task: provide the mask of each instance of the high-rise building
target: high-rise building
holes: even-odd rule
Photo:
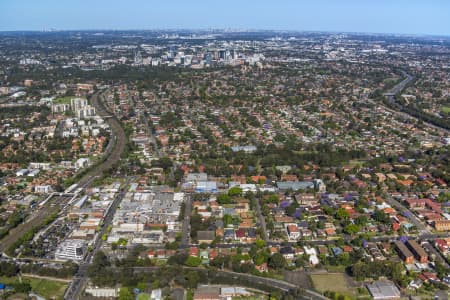
[[[142,65],[143,63],[143,59],[140,51],[138,49],[135,53],[134,60],[135,65]]]

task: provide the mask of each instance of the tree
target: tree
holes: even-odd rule
[[[214,258],[214,259],[210,261],[210,265],[214,267],[221,268],[223,266],[227,267],[230,261],[230,256],[228,256],[218,255],[218,256]]]
[[[231,215],[227,214],[226,213],[223,217],[224,225],[226,226],[233,223],[233,217]]]
[[[176,241],[172,241],[174,242],[167,242],[165,245],[165,249],[172,250],[177,250],[179,247],[179,243]]]
[[[294,213],[295,215],[297,209],[299,206],[297,202],[295,201],[291,203],[285,210],[286,214],[290,216],[294,216]]]
[[[390,220],[389,215],[387,215],[384,211],[380,210],[375,210],[374,214],[373,215],[373,219],[379,222],[384,223],[390,223]]]
[[[119,300],[134,300],[134,299],[133,295],[129,289],[130,288],[125,287],[121,287],[120,289],[119,296]]]
[[[113,242],[111,245],[111,250],[115,251],[115,249],[116,251],[118,247],[117,243]]]
[[[189,271],[188,273],[187,271],[186,277],[188,285],[188,287],[192,288],[196,288],[198,283],[200,279],[198,272],[194,271]]]
[[[118,243],[117,241],[118,245],[125,247],[126,246],[128,242],[127,240],[123,238],[119,238]]]
[[[17,282],[13,284],[14,291],[18,293],[27,293],[31,291],[31,286],[29,282]]]
[[[344,232],[348,234],[352,234],[351,235],[358,233],[360,231],[360,227],[358,225],[354,224],[350,224],[348,225],[344,228]]]
[[[279,269],[283,268],[286,264],[286,261],[283,255],[279,253],[275,253],[269,258],[268,263],[269,266],[275,269]]]
[[[228,194],[221,194],[217,196],[217,202],[222,205],[224,204],[228,204],[232,203],[231,198]]]
[[[94,257],[92,266],[94,266],[98,268],[102,268],[110,266],[110,262],[109,262],[108,258],[103,251],[98,251],[95,255]]]
[[[263,252],[258,252],[255,256],[253,260],[256,266],[257,265],[261,265],[265,262],[266,262],[267,257],[266,256]]]
[[[264,240],[260,239],[256,239],[255,244],[258,249],[261,249],[266,246],[266,242]]]
[[[169,257],[167,264],[172,265],[180,265],[184,264],[187,260],[188,258],[188,254],[183,252],[181,253],[177,253]]]
[[[145,291],[147,288],[147,283],[143,282],[139,282],[137,286],[137,289],[139,289],[139,291]],[[152,285],[152,289],[153,288],[153,284],[156,282],[158,284],[158,280],[155,280]],[[155,289],[159,287],[158,286],[157,284],[155,288]]]
[[[159,279],[155,279],[152,283],[152,289],[158,289],[160,287],[160,283]]]
[[[10,263],[5,261],[1,261],[3,262],[0,262],[0,276],[4,276],[9,277],[15,276],[18,272],[19,270],[18,266],[14,263]]]
[[[158,160],[154,161],[152,161],[152,166],[157,167],[164,168],[162,169],[166,170],[172,167],[173,165],[173,164],[172,160],[168,157],[163,157]]]
[[[236,187],[233,187],[228,190],[228,194],[230,197],[241,196],[243,191],[240,187],[234,186]]]
[[[355,221],[355,224],[359,225],[364,226],[367,224],[368,220],[366,216],[362,215],[358,217],[357,217]]]
[[[189,256],[186,261],[185,264],[190,267],[197,267],[201,264],[201,260],[202,261],[200,257]]]
[[[336,218],[339,220],[345,220],[349,218],[350,216],[349,212],[342,208],[339,208],[336,212]]]

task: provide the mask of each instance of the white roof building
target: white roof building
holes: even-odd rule
[[[312,247],[310,248],[306,246],[304,248],[306,254],[309,255],[309,263],[312,265],[316,265],[320,262],[317,256],[317,252],[315,248]]]
[[[71,240],[69,239],[60,244],[57,249],[55,255],[55,259],[57,260],[61,260],[65,261],[69,260],[76,261],[80,261],[84,258],[86,251],[86,241],[82,240]]]

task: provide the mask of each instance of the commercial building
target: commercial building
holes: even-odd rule
[[[61,260],[65,261],[69,260],[76,261],[80,261],[83,259],[86,252],[86,241],[82,240],[66,240],[58,246],[58,247],[55,254],[55,259],[57,260]]]
[[[196,185],[195,192],[200,193],[215,193],[219,190],[217,188],[217,183],[214,181],[198,181]]]
[[[34,192],[36,193],[45,194],[49,193],[53,191],[52,187],[49,185],[36,185],[38,186],[34,186]]]
[[[325,183],[321,180],[320,179],[316,179],[312,181],[280,181],[276,183],[278,189],[282,191],[290,190],[294,191],[303,190],[311,190],[315,189],[319,192],[324,192],[326,191],[326,187]]]
[[[29,170],[27,169],[21,169],[17,171],[16,172],[16,176],[18,177],[27,175],[29,172]]]
[[[94,297],[102,297],[100,298],[107,297],[117,297],[118,295],[118,289],[116,288],[101,288],[89,287],[85,289],[86,294],[91,295]]]

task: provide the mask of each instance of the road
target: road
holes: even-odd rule
[[[446,268],[450,268],[450,266],[447,261],[436,248],[427,241],[421,243],[422,247],[427,251],[430,256],[434,256],[435,261],[440,263],[446,267]]]
[[[116,197],[108,210],[106,215],[104,219],[103,225],[100,230],[95,237],[94,245],[92,251],[88,253],[83,261],[80,265],[78,271],[75,275],[71,285],[67,288],[65,295],[65,299],[78,299],[81,294],[88,279],[87,271],[92,259],[101,247],[102,243],[102,237],[106,232],[109,225],[112,221],[117,208],[126,194],[130,180],[127,180]]]
[[[185,208],[184,217],[182,225],[182,232],[181,247],[184,248],[188,247],[190,244],[190,219],[192,211],[192,198],[190,194],[186,194],[185,199]]]
[[[403,80],[388,91],[389,92],[384,93],[384,95],[388,97],[392,97],[394,96],[403,90],[408,84],[414,80],[414,77],[410,75],[403,71],[403,76],[405,76],[405,79]]]
[[[104,155],[108,155],[104,162],[86,174],[78,183],[78,187],[86,187],[97,177],[102,175],[112,167],[116,163],[120,160],[126,144],[126,136],[124,131],[117,118],[107,111],[100,99],[101,95],[97,93],[92,96],[91,100],[96,110],[97,114],[105,118],[110,127],[112,132],[111,135],[115,142],[114,147]],[[127,181],[111,205],[104,219],[103,225],[99,233],[96,235],[92,252],[88,253],[83,262],[80,264],[79,269],[72,282],[66,291],[65,295],[65,299],[78,299],[88,279],[87,274],[88,267],[91,260],[95,254],[100,248],[102,243],[101,237],[106,231],[113,218],[115,212],[119,204],[125,195],[129,181]]]
[[[144,113],[141,113],[141,119],[145,126],[146,126],[147,134],[153,146],[157,157],[160,158],[161,156],[161,152],[156,141],[156,139],[150,126],[148,122],[148,120],[147,115],[146,117]]]
[[[365,98],[364,100],[371,103],[376,106],[383,106],[384,109],[392,113],[402,117],[406,119],[415,120],[419,120],[418,118],[403,111],[403,109],[400,105],[396,103],[395,99],[395,95],[401,92],[408,84],[414,80],[414,77],[410,75],[405,72],[403,72],[405,79],[396,85],[387,92],[383,94],[387,99],[393,106],[397,107],[397,110],[392,109],[370,99]],[[450,130],[435,125],[425,121],[422,121],[424,125],[430,128],[437,130],[442,131],[449,135]]]
[[[81,265],[71,284],[67,290],[65,295],[65,299],[78,299],[87,281],[87,271],[91,263],[91,259],[100,248],[102,243],[101,237],[112,220],[115,210],[125,195],[127,183],[121,190],[111,206],[106,216],[104,225],[96,238],[93,251],[87,256]],[[284,291],[287,291],[298,287],[293,284],[284,281],[256,276],[249,274],[237,273],[224,270],[217,270],[217,272],[253,280],[259,284],[265,284],[276,287]],[[442,257],[431,245],[429,241],[438,238],[450,237],[450,233],[445,232],[441,233],[429,233],[418,235],[410,235],[419,240],[425,241],[423,244],[424,248],[428,250],[430,254],[434,254],[439,261]],[[336,240],[313,240],[301,242],[304,244],[315,245],[330,245],[335,244]],[[396,236],[377,236],[369,239],[373,242],[379,242],[386,241],[393,242],[399,238]],[[221,248],[245,248],[251,246],[248,244],[217,244],[216,247]],[[307,297],[312,297],[309,299],[328,299],[313,291],[306,290]],[[160,267],[134,267],[135,271],[144,272],[153,271]],[[16,262],[29,263],[29,258],[15,259]],[[268,242],[268,246],[281,246],[281,243],[275,242]],[[297,242],[286,242],[282,245],[293,245],[298,244]],[[12,260],[3,256],[2,260]],[[199,270],[206,270],[203,268],[191,268]],[[187,246],[198,246],[198,244],[191,244]],[[154,248],[164,248],[164,244],[159,247]]]
[[[421,234],[429,234],[430,232],[427,228],[416,216],[416,215],[391,196],[389,196],[385,199],[387,203],[395,208],[399,211],[413,223],[415,227],[419,230]]]
[[[260,199],[256,199],[256,212],[258,217],[259,223],[259,228],[261,228],[262,232],[263,238],[266,243],[269,242],[269,238],[267,232],[265,219],[263,215],[262,214],[261,208]]]
[[[242,273],[238,273],[230,271],[222,270],[213,270],[219,275],[225,275],[233,277],[235,279],[244,279],[252,282],[256,284],[265,285],[276,288],[283,291],[287,292],[298,288],[298,286],[294,284],[284,281],[271,278],[257,276],[250,274]],[[324,300],[328,298],[314,291],[310,290],[305,290],[305,299],[319,299]],[[135,272],[152,272],[158,269],[160,267],[134,267]],[[193,270],[201,272],[207,270],[203,268],[187,267],[182,267],[185,269]]]

